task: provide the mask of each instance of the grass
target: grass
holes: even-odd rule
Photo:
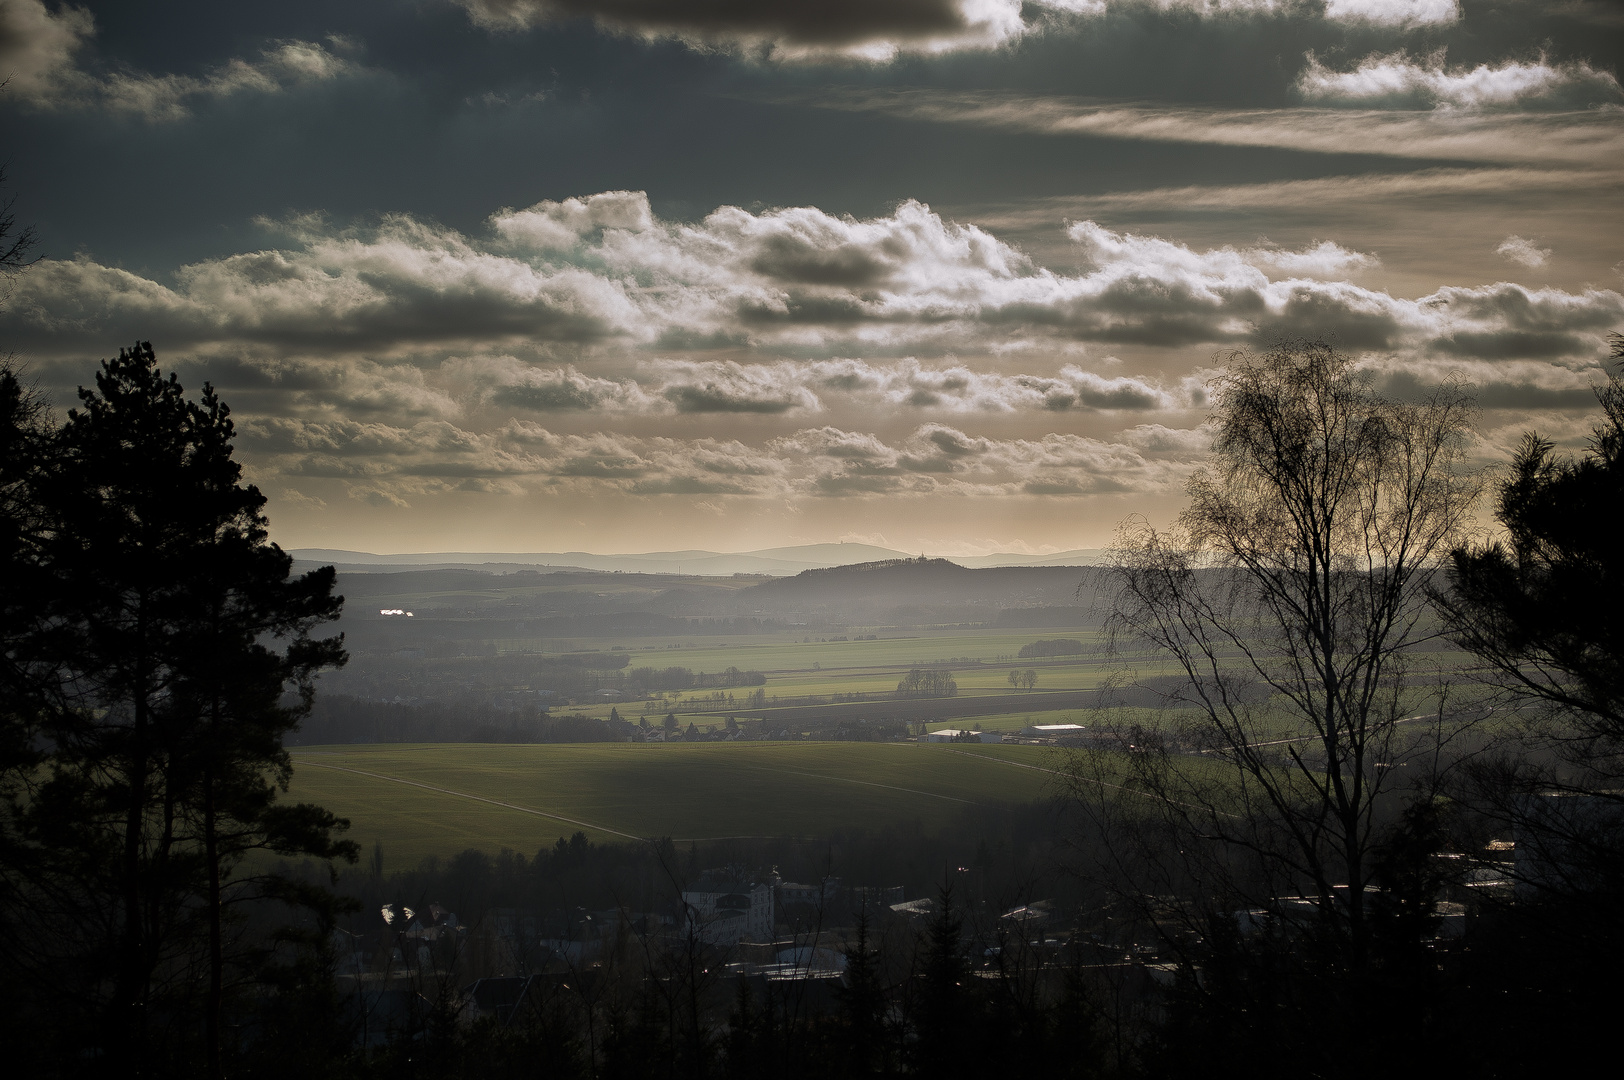
[[[317,803],[352,821],[350,836],[368,847],[378,840],[394,866],[413,865],[429,854],[444,857],[465,849],[534,851],[578,830],[597,840],[668,836],[679,839],[743,836],[813,836],[844,828],[873,827],[889,820],[952,821],[966,808],[990,811],[1052,795],[1052,752],[1038,747],[839,743],[713,743],[709,744],[387,745],[297,749],[292,799]],[[1035,766],[1010,769],[999,761]]]

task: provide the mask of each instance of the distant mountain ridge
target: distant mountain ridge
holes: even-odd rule
[[[692,550],[603,555],[586,552],[538,553],[491,553],[439,552],[408,554],[378,554],[339,549],[305,548],[288,550],[300,564],[336,565],[340,571],[354,573],[409,569],[473,569],[499,571],[530,568],[571,569],[728,577],[737,574],[759,574],[787,578],[808,570],[897,561],[917,561],[919,555],[861,543],[840,543],[780,547],[733,553]],[[952,563],[969,568],[1020,566],[1082,566],[1099,564],[1103,549],[1076,549],[1045,555],[1007,553],[949,558]]]

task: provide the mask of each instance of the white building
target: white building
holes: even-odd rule
[[[975,731],[952,729],[944,729],[935,732],[931,732],[921,737],[920,741],[934,743],[942,743],[960,741],[977,741],[983,743],[1001,743],[1003,739],[1002,733],[995,731]]]
[[[711,871],[683,890],[682,897],[686,914],[700,939],[712,944],[731,945],[744,941],[771,941],[774,923],[773,886],[765,882],[754,882]]]
[[[1034,725],[1023,728],[1021,734],[1027,737],[1048,738],[1083,735],[1087,729],[1082,725],[1068,724]]]

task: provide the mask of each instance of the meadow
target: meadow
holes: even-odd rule
[[[731,667],[765,674],[763,687],[738,687],[728,691],[741,711],[747,696],[759,688],[769,704],[816,698],[837,699],[840,695],[890,696],[912,666],[944,667],[953,673],[959,696],[1013,696],[1009,672],[1033,670],[1038,691],[1094,690],[1119,671],[1119,664],[1105,655],[1098,632],[1071,628],[986,631],[982,629],[922,628],[916,633],[894,636],[877,635],[873,640],[790,639],[786,636],[679,642],[589,643],[603,649],[622,648],[630,654],[629,668],[683,666],[695,672],[721,672]],[[614,704],[623,717],[660,716],[673,711],[683,728],[692,721],[702,729],[718,725],[728,710],[707,701],[717,693],[714,689],[656,692],[644,700]],[[1039,639],[1065,637],[1082,641],[1084,652],[1064,657],[1020,658],[1019,649]],[[1013,730],[1025,725],[1014,720],[1031,714],[1031,710],[1002,715],[994,726],[982,721],[985,728]],[[607,717],[611,704],[578,703],[567,711]],[[1148,677],[1172,672],[1165,664],[1138,663],[1136,677]]]
[[[994,814],[1057,794],[1058,752],[1032,746],[801,742],[773,743],[472,745],[468,744],[342,746],[297,748],[290,799],[317,803],[353,821],[349,835],[368,849],[380,842],[392,867],[414,866],[427,855],[445,857],[470,847],[495,852],[505,847],[529,854],[579,830],[598,842],[669,836],[677,840],[754,836],[808,837],[905,820],[944,828],[968,811]]]

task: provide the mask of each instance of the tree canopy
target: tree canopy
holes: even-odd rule
[[[1462,545],[1451,552],[1451,590],[1438,596],[1456,640],[1499,673],[1519,695],[1559,708],[1568,721],[1619,750],[1624,748],[1624,384],[1616,368],[1596,391],[1603,413],[1582,456],[1559,456],[1550,440],[1527,432],[1497,490],[1496,515],[1506,537],[1478,545]],[[1624,336],[1612,335],[1612,358],[1624,361]]]

